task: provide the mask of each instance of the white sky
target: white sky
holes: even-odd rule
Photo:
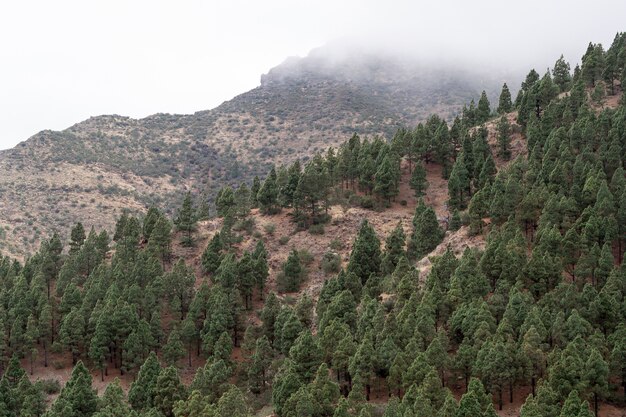
[[[563,52],[571,63],[577,62],[589,41],[602,42],[607,48],[617,31],[626,30],[626,2],[614,0],[575,1],[439,0],[426,1],[392,0],[266,0],[173,0],[169,1],[143,0],[23,0],[15,1],[3,0],[0,4],[0,149],[11,147],[42,129],[60,130],[91,116],[114,113],[141,118],[157,112],[188,113],[211,108],[259,84],[260,75],[290,56],[307,54],[309,50],[338,38],[358,39],[360,43],[420,56],[459,57],[474,66],[479,62],[516,69],[522,64],[525,71],[535,64],[540,74]]]

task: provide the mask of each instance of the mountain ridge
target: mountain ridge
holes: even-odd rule
[[[304,159],[337,145],[353,134],[391,137],[398,128],[413,125],[434,113],[450,120],[470,99],[477,99],[481,89],[487,89],[492,95],[499,87],[499,81],[485,82],[467,71],[449,71],[428,66],[424,63],[408,63],[362,55],[338,60],[324,55],[323,47],[304,58],[290,58],[261,76],[260,86],[229,99],[213,109],[187,114],[160,113],[137,119],[116,114],[93,116],[61,131],[43,130],[11,149],[0,151],[0,252],[22,258],[36,249],[44,236],[54,231],[66,234],[72,217],[85,218],[88,226],[110,229],[123,207],[142,211],[155,203],[171,214],[176,201],[187,190],[210,199],[222,185],[251,181],[255,175],[263,177],[272,165],[291,163],[297,157]]]

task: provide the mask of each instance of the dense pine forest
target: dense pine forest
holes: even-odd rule
[[[220,190],[214,202],[202,201],[191,190],[171,220],[156,206],[140,218],[126,213],[118,219],[114,232],[88,230],[78,221],[67,240],[56,234],[44,241],[39,251],[22,263],[0,256],[0,416],[99,417],[129,416],[172,417],[276,415],[280,417],[462,417],[495,416],[516,400],[515,414],[524,417],[622,416],[626,406],[626,184],[626,103],[621,86],[626,85],[626,34],[620,32],[608,49],[592,43],[573,71],[562,56],[543,75],[531,69],[514,99],[505,83],[497,103],[490,103],[485,92],[450,122],[434,115],[416,126],[399,130],[392,138],[351,136],[339,147],[270,171],[265,178]],[[318,291],[306,291],[313,261],[310,249],[291,247],[288,236],[280,237],[284,261],[275,265],[268,248],[279,218],[288,218],[292,234],[318,236],[329,232],[335,207],[360,207],[376,216],[399,205],[414,212],[407,229],[400,219],[383,236],[366,220],[361,222],[348,255],[342,256],[341,236],[335,236],[318,263],[325,277]],[[445,183],[446,206],[436,211],[428,202],[434,167]],[[446,242],[452,236],[478,239],[483,245],[467,244],[458,256]],[[399,191],[407,182],[415,197],[408,201]],[[415,266],[429,256],[431,267],[425,271]]]

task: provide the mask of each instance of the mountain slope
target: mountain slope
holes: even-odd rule
[[[214,109],[189,115],[158,114],[138,120],[116,115],[92,117],[63,131],[42,131],[13,149],[0,152],[0,249],[3,253],[21,258],[38,247],[41,238],[55,229],[65,235],[74,218],[82,218],[88,227],[111,228],[113,220],[123,208],[140,211],[152,204],[158,204],[170,213],[186,189],[207,198],[225,184],[251,180],[254,175],[264,176],[271,165],[290,162],[298,156],[304,158],[343,141],[354,132],[364,135],[391,135],[399,126],[412,125],[434,112],[448,119],[460,110],[463,104],[477,97],[483,88],[492,93],[496,90],[496,82],[484,82],[471,73],[446,71],[438,67],[360,54],[337,59],[322,48],[303,58],[291,58],[262,77],[260,86],[236,97]]]

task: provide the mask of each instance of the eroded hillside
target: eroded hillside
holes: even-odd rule
[[[356,57],[338,62],[325,58],[322,49],[305,58],[288,60],[264,75],[260,86],[229,101],[214,109],[189,115],[159,114],[138,120],[116,115],[92,117],[61,132],[43,131],[12,149],[0,152],[0,252],[22,258],[36,249],[44,236],[55,230],[65,235],[74,218],[82,218],[88,227],[111,229],[115,217],[120,215],[122,208],[143,212],[151,204],[157,204],[171,215],[174,204],[186,190],[191,190],[201,199],[209,199],[224,185],[249,181],[256,175],[265,176],[271,164],[291,163],[295,158],[304,159],[331,146],[336,146],[354,133],[369,136],[380,134],[389,137],[401,126],[411,126],[433,112],[448,119],[485,88],[492,93],[496,91],[495,83],[481,81],[473,74],[367,56]]]

